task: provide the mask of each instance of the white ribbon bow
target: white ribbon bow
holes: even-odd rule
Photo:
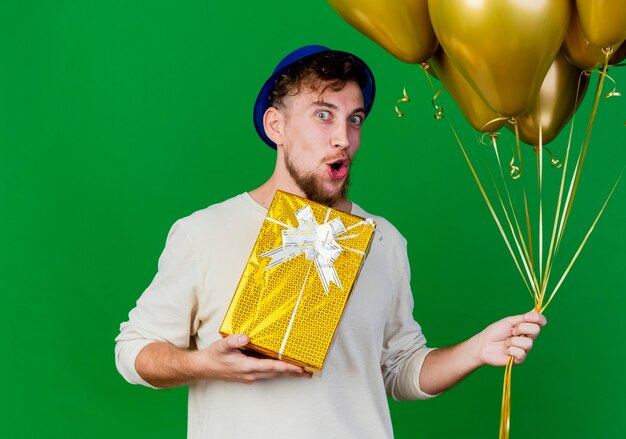
[[[282,245],[260,255],[262,257],[271,257],[272,261],[267,266],[266,271],[305,253],[306,258],[313,261],[318,273],[326,294],[328,295],[330,283],[334,283],[343,290],[339,277],[333,264],[344,249],[336,242],[336,238],[346,232],[346,228],[339,217],[335,218],[329,222],[318,224],[315,218],[311,207],[307,205],[294,213],[300,225],[296,228],[270,218],[266,219],[287,227],[282,233]]]

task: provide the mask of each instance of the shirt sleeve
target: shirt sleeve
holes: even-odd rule
[[[414,302],[410,287],[410,269],[407,254],[404,252],[401,272],[399,276],[391,311],[389,319],[385,327],[383,351],[382,356],[382,370],[387,393],[397,401],[405,400],[426,399],[436,396],[425,393],[421,388],[419,382],[419,377],[425,358],[434,349],[426,347],[426,339],[422,332],[420,325],[414,320],[413,315]]]
[[[129,312],[129,320],[121,324],[120,333],[116,338],[115,356],[117,370],[128,382],[153,387],[138,374],[135,368],[135,360],[140,351],[147,345],[154,342],[166,342],[183,349],[189,348],[191,338],[197,330],[199,323],[196,318],[198,302],[197,298],[201,285],[196,254],[180,220],[171,229],[167,239],[165,248],[159,259],[158,272],[151,283],[138,300],[136,306]]]

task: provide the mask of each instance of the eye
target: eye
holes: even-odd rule
[[[330,113],[329,111],[325,111],[321,110],[323,111],[319,111],[316,113],[316,117],[322,120],[326,120],[330,119]]]
[[[348,122],[354,125],[361,125],[363,121],[363,117],[359,115],[351,115]]]

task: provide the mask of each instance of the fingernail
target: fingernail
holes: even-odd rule
[[[240,335],[238,339],[239,343],[243,344],[247,344],[248,340],[247,336],[243,334],[241,335]]]

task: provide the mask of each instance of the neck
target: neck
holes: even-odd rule
[[[306,196],[298,186],[293,183],[289,184],[286,182],[280,182],[274,173],[266,182],[257,188],[249,192],[249,194],[256,203],[267,209],[268,209],[277,190],[281,190],[301,197],[306,198]],[[329,207],[348,213],[350,213],[352,208],[352,204],[349,200],[341,199]]]

